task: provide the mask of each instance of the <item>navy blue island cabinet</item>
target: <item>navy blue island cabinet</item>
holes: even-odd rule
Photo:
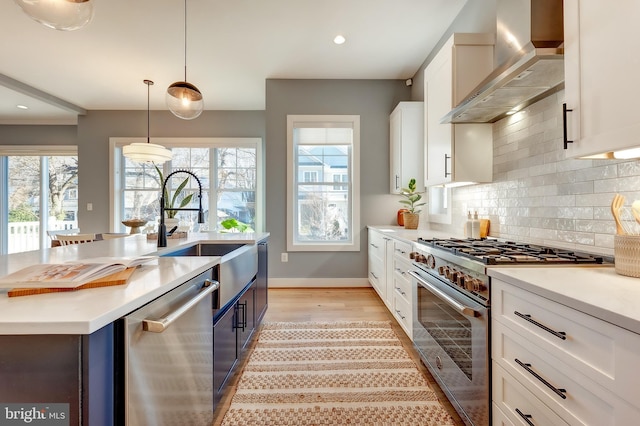
[[[125,413],[125,364],[123,346],[124,339],[121,321],[115,321],[88,335],[0,335],[0,404],[8,407],[50,404],[64,404],[68,409],[68,422],[59,423],[71,426],[119,426],[124,424]],[[267,241],[258,242],[258,273],[228,305],[212,311],[212,326],[214,330],[213,351],[213,382],[214,402],[213,411],[227,389],[227,383],[246,351],[267,309]]]

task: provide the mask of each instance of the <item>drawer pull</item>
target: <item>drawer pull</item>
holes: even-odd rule
[[[370,273],[373,277],[373,278],[377,280],[379,279],[377,275],[373,272],[370,272]]]
[[[402,315],[402,314],[399,310],[395,310],[396,314],[403,320],[407,318],[406,317]]]
[[[404,292],[401,288],[397,287],[395,287],[395,290],[402,295],[406,297],[406,292]]]
[[[523,314],[517,311],[514,311],[514,314],[519,317],[529,322],[546,331],[563,340],[566,340],[566,333],[564,332],[560,332],[553,330],[550,328],[538,322],[531,318],[531,315],[527,314]]]
[[[515,361],[518,364],[528,372],[559,396],[563,399],[567,398],[565,394],[567,392],[566,389],[561,388],[557,388],[550,383],[537,373],[531,368],[531,364],[524,363],[516,358]]]
[[[529,425],[531,426],[535,426],[536,425],[529,420],[530,419],[532,418],[532,415],[528,414],[524,414],[522,411],[517,408],[515,410],[518,415]]]
[[[380,247],[373,243],[370,243],[371,246],[377,249],[378,248]]]

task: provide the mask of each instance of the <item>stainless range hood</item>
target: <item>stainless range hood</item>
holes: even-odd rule
[[[497,7],[497,32],[496,59],[501,65],[476,87],[461,103],[442,119],[441,123],[492,123],[562,89],[564,84],[563,13],[561,0],[499,0]]]

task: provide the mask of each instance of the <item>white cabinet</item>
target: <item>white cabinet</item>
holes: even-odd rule
[[[636,110],[637,102],[640,97],[640,86],[637,82],[640,71],[640,62],[637,57],[640,34],[637,18],[640,14],[640,3],[636,0],[617,0],[614,7],[604,1],[564,0],[565,73],[565,93],[566,107],[573,111],[567,112],[567,138],[574,143],[567,143],[567,157],[585,156],[640,146],[640,119]]]
[[[392,296],[392,304],[390,310],[409,338],[412,340],[413,330],[413,291],[409,272],[411,265],[409,255],[412,250],[411,244],[403,241],[393,240],[392,267],[392,274],[388,291]]]
[[[369,241],[368,256],[369,268],[369,281],[394,317],[408,336],[412,339],[413,325],[413,306],[414,296],[410,278],[408,274],[411,264],[409,257],[412,247],[410,243],[401,239],[393,238],[380,231],[368,229]]]
[[[416,179],[416,186],[420,192],[424,189],[424,168],[423,164],[424,148],[424,102],[400,102],[393,111],[390,116],[390,194],[400,194],[402,187],[406,188],[411,177]]]
[[[370,229],[368,230],[368,274],[369,282],[379,295],[382,300],[386,302],[387,294],[387,259],[386,250],[387,238],[380,232]]]
[[[640,393],[635,375],[629,373],[637,369],[640,351],[640,336],[634,333],[502,281],[495,278],[492,282],[492,354],[493,376],[492,401],[501,411],[494,414],[503,414],[515,424],[525,424],[522,419],[526,415],[533,424],[568,424],[621,425],[634,424],[640,416]]]
[[[445,44],[426,68],[424,73],[425,125],[425,185],[431,186],[457,182],[488,182],[492,181],[493,165],[493,148],[492,127],[491,123],[471,124],[441,124],[441,119],[463,100],[493,69],[493,34],[477,34],[455,33]]]

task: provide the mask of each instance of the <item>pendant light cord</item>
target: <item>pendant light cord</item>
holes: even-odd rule
[[[153,85],[154,83],[153,81],[145,79],[144,82],[147,86],[148,95],[147,98],[147,143],[150,143],[150,85]]]
[[[185,76],[184,80],[186,83],[187,79],[187,0],[184,0],[184,65],[185,63],[184,70]]]

